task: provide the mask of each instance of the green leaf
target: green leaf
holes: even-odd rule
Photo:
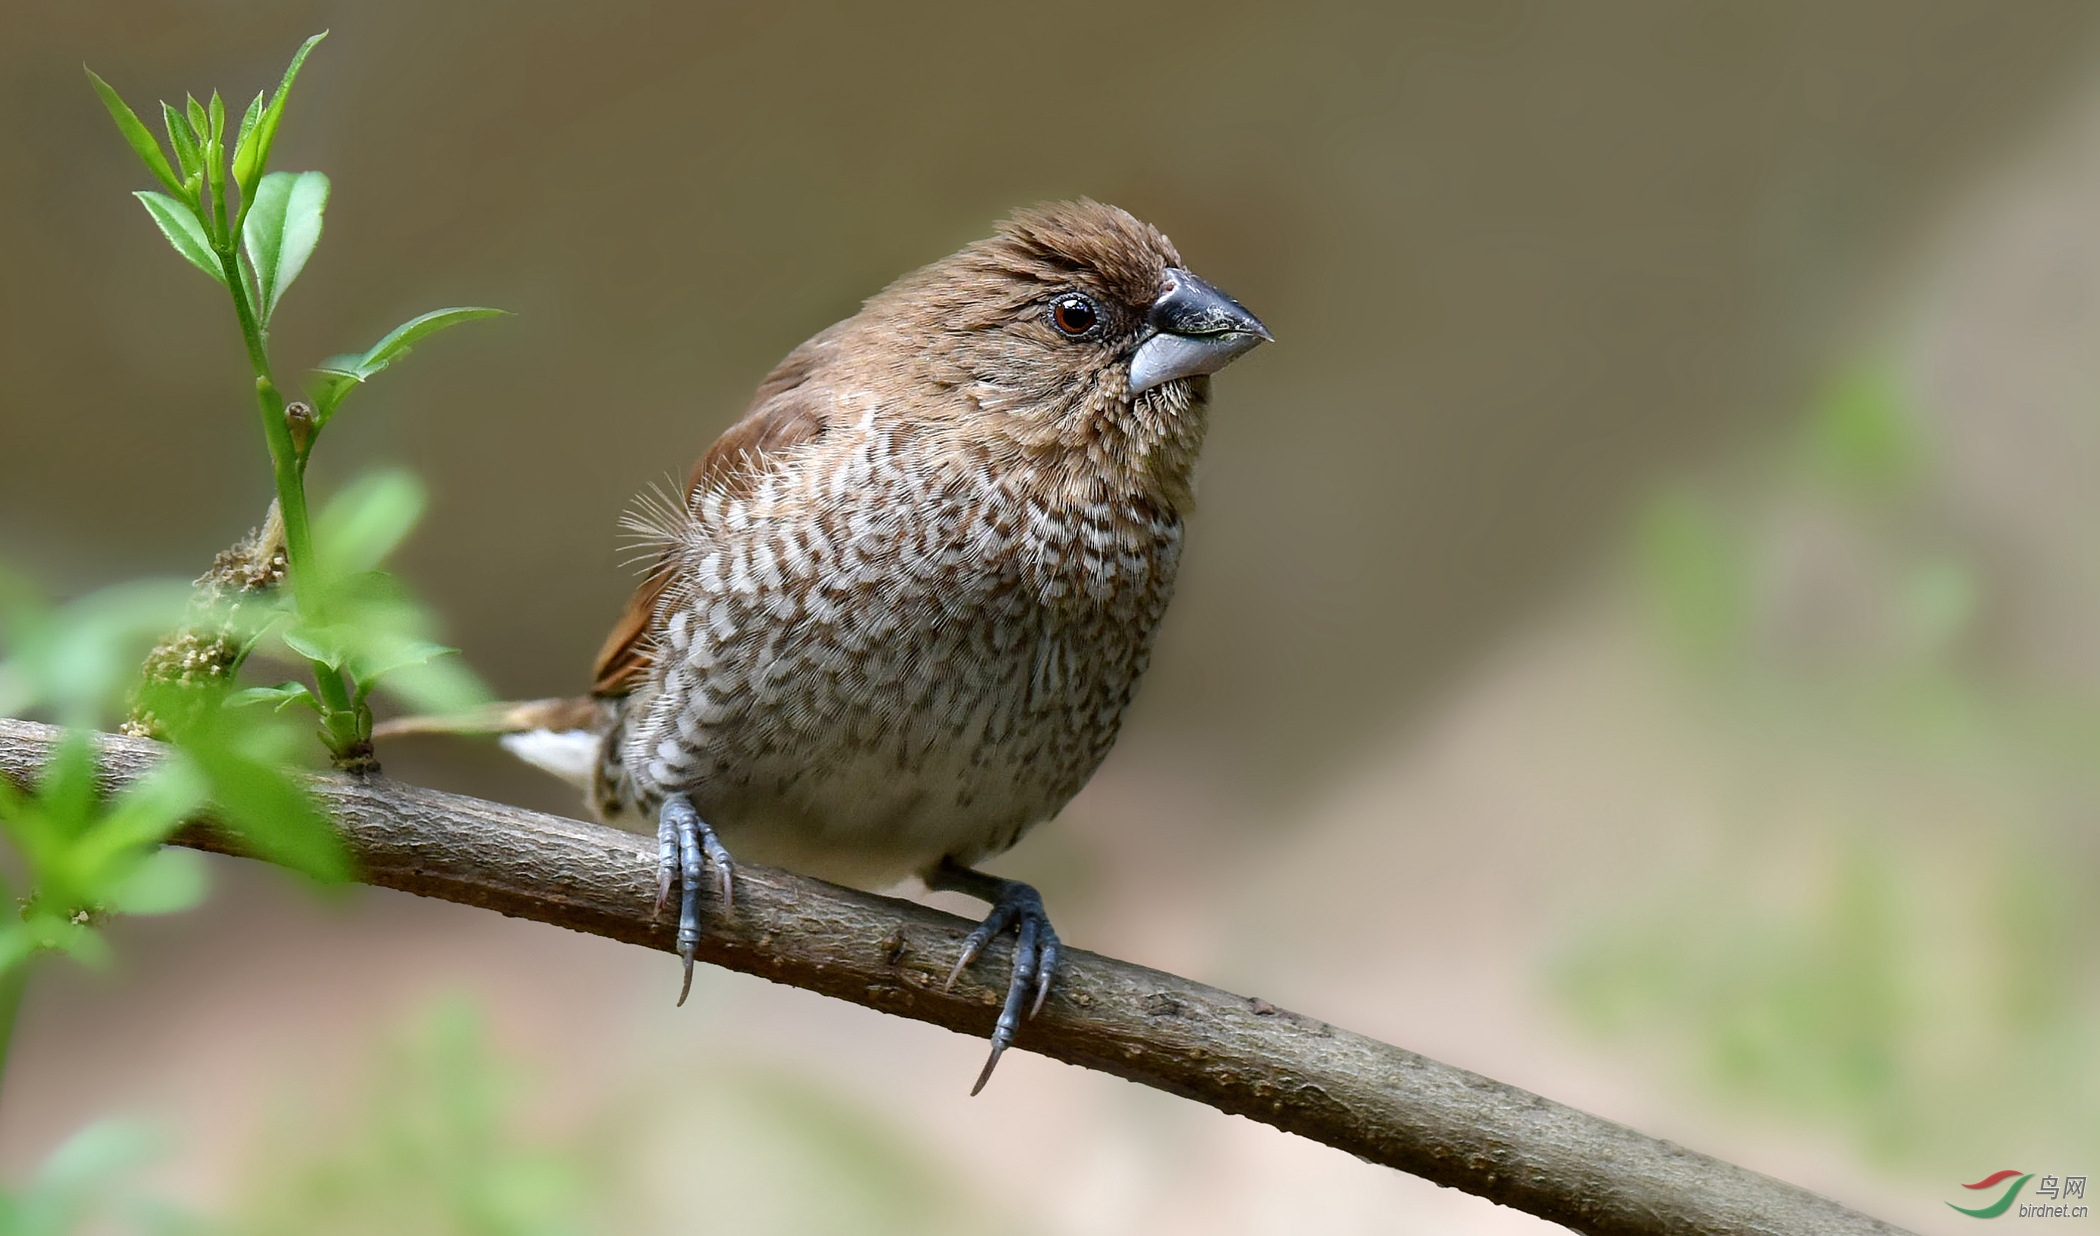
[[[245,210],[252,197],[255,182],[257,178],[254,163],[255,154],[254,135],[264,107],[265,95],[259,91],[244,113],[237,134],[232,169],[235,180],[241,191]]]
[[[187,98],[187,115],[193,131],[201,146],[209,143],[211,132],[210,119],[204,107],[194,96],[190,94]]]
[[[228,707],[244,707],[262,704],[274,704],[274,711],[280,712],[295,703],[304,705],[319,713],[322,706],[303,682],[290,681],[275,687],[254,687],[235,692],[227,700]]]
[[[453,307],[425,313],[401,325],[384,337],[364,355],[363,364],[367,375],[407,355],[414,344],[431,335],[463,322],[503,315],[507,311],[485,307]]]
[[[1806,447],[1810,463],[1817,474],[1854,496],[1889,498],[1911,491],[1922,480],[1930,463],[1928,442],[1916,422],[1897,372],[1885,365],[1865,365],[1841,374],[1819,395],[1808,425]]]
[[[140,160],[169,190],[178,194],[182,193],[182,186],[156,140],[116,92],[102,79],[91,70],[84,70],[120,132]]]
[[[201,221],[187,205],[163,194],[150,191],[136,191],[136,195],[170,243],[180,255],[224,285],[224,275]]]
[[[46,1159],[36,1178],[36,1192],[78,1196],[83,1202],[108,1189],[119,1175],[145,1164],[165,1152],[165,1139],[145,1125],[131,1120],[103,1120],[91,1125],[72,1136]]]
[[[38,803],[56,832],[69,840],[86,830],[95,812],[95,751],[92,741],[84,731],[68,730],[57,744],[42,771],[36,789]]]
[[[286,628],[279,633],[280,640],[295,654],[308,660],[318,662],[336,671],[341,668],[347,656],[341,630],[337,628],[306,625],[294,625]]]
[[[436,650],[430,655],[411,662],[404,662],[373,671],[359,684],[367,693],[376,686],[414,711],[430,714],[458,713],[490,702],[494,697],[487,687],[455,654],[456,650],[425,642],[418,642],[418,648]]]
[[[135,680],[137,666],[149,645],[181,622],[190,602],[190,586],[184,582],[140,580],[105,588],[54,610],[29,592],[16,597],[5,612],[8,660],[0,666],[0,712],[14,716],[35,708],[70,726],[93,727]]]
[[[377,568],[408,535],[422,515],[427,501],[423,486],[413,475],[401,470],[381,470],[358,478],[334,497],[313,521],[313,536],[316,562],[323,577],[333,581]]]
[[[185,180],[198,173],[203,164],[196,137],[187,119],[177,110],[163,101],[162,108],[164,126],[168,134],[170,144],[176,155],[178,169]]]
[[[408,353],[416,343],[440,331],[464,322],[503,315],[506,311],[489,307],[466,306],[442,309],[423,314],[402,324],[362,354],[344,354],[331,357],[317,366],[318,379],[311,392],[318,417],[324,424],[341,400],[354,385],[362,383]]]
[[[264,710],[225,708],[216,692],[192,690],[199,706],[158,709],[190,774],[200,778],[208,790],[212,816],[249,853],[325,881],[347,880],[351,870],[347,850],[309,795],[286,766],[298,744],[294,729]]]
[[[267,326],[280,298],[302,269],[321,237],[323,214],[331,183],[321,172],[275,172],[263,177],[244,216],[243,241],[249,264],[257,282],[258,314],[261,324]]]
[[[241,182],[244,195],[253,193],[253,180],[265,172],[289,92],[308,54],[329,32],[324,30],[305,41],[293,56],[279,86],[262,112],[252,132],[253,143],[245,169],[246,179]],[[242,159],[236,154],[236,176],[242,175]]]
[[[135,781],[115,799],[94,826],[90,840],[79,847],[76,856],[92,876],[107,866],[125,864],[137,855],[163,843],[184,821],[202,809],[209,797],[209,784],[188,760],[177,756],[166,759]],[[90,889],[87,900],[100,900],[100,892]]]
[[[225,132],[225,109],[222,96],[214,89],[208,107],[209,122],[209,141],[216,146],[223,147]]]
[[[326,882],[343,882],[352,877],[352,865],[345,845],[308,794],[277,764],[213,742],[184,746],[210,780],[215,815],[248,852]]]
[[[204,858],[194,851],[180,848],[163,848],[151,853],[111,890],[105,900],[110,908],[126,914],[149,915],[173,913],[192,908],[203,900],[208,889],[209,875]]]
[[[93,969],[106,969],[113,959],[113,953],[104,937],[93,926],[83,923],[62,924],[61,929],[55,931],[45,945],[65,953],[81,965]]]
[[[360,662],[355,668],[359,687],[368,687],[379,678],[396,671],[425,666],[437,658],[458,653],[457,649],[426,640],[410,639],[401,642]]]

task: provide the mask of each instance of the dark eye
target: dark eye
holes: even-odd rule
[[[1068,294],[1058,298],[1052,305],[1051,317],[1058,330],[1070,337],[1082,336],[1094,328],[1098,320],[1098,314],[1092,302],[1081,294]]]

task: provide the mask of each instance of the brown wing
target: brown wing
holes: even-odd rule
[[[688,511],[694,494],[703,491],[736,495],[751,488],[771,460],[793,447],[814,440],[826,430],[832,402],[829,390],[810,380],[821,371],[833,348],[838,330],[835,326],[799,346],[760,384],[745,415],[723,433],[693,468],[684,492]],[[649,671],[653,646],[647,637],[658,603],[675,578],[676,560],[668,553],[655,561],[597,655],[592,693],[602,698],[627,694],[640,684]]]

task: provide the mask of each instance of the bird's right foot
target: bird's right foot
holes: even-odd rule
[[[945,859],[926,879],[929,887],[960,892],[992,903],[989,915],[967,937],[946,985],[951,988],[963,971],[992,939],[1011,928],[1016,934],[1016,945],[1005,998],[992,1035],[989,1056],[970,1093],[973,1097],[984,1088],[1001,1057],[1017,1036],[1023,1016],[1033,1017],[1043,1005],[1059,963],[1062,945],[1048,918],[1038,891],[1026,883],[987,875]]]
[[[668,901],[674,878],[681,890],[677,947],[685,970],[677,1005],[682,1006],[690,992],[696,947],[700,936],[698,906],[703,857],[716,871],[724,914],[733,908],[733,862],[712,828],[700,816],[686,793],[669,794],[659,807],[659,852],[657,914],[661,914]]]

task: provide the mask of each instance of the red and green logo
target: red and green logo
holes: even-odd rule
[[[1987,1205],[1975,1208],[1962,1207],[1951,1202],[1946,1204],[1959,1212],[1979,1219],[1992,1219],[2003,1215],[2013,1204],[2020,1191],[2033,1178],[2033,1173],[2022,1173],[2014,1169],[2005,1169],[1993,1173],[1975,1183],[1962,1185],[1965,1189],[1978,1191],[1991,1189],[2010,1181],[2001,1195]]]

